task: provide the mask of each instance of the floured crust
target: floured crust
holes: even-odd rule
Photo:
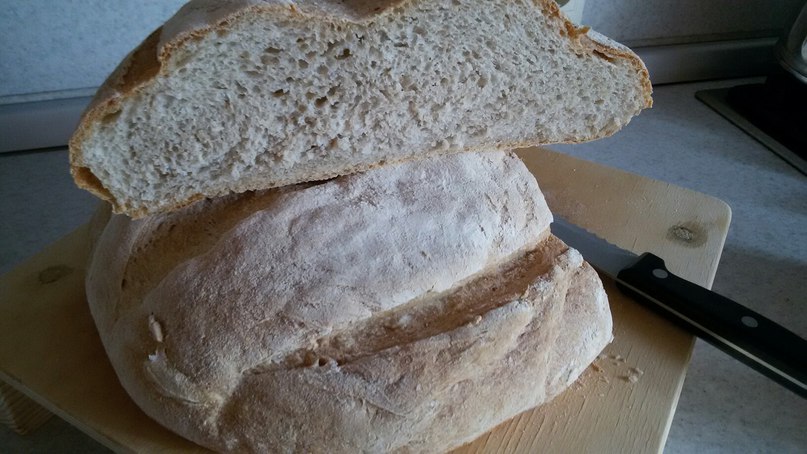
[[[84,167],[82,147],[88,135],[97,124],[118,111],[122,103],[169,71],[166,64],[174,53],[183,48],[190,41],[227,28],[244,17],[256,15],[278,16],[294,21],[318,21],[328,23],[359,23],[371,21],[407,8],[411,4],[415,4],[420,0],[384,1],[357,1],[313,0],[294,2],[271,0],[234,0],[225,2],[210,0],[196,0],[187,4],[166,24],[153,32],[139,47],[129,54],[104,83],[83,115],[78,127],[70,142],[71,173],[77,185],[112,203],[116,213],[124,212],[136,218],[150,213],[149,208],[120,205],[88,167]],[[594,33],[588,33],[588,27],[579,28],[567,19],[553,0],[535,0],[535,4],[547,15],[559,18],[563,21],[565,34],[580,54],[594,54],[607,60],[626,60],[633,66],[643,86],[644,107],[650,107],[652,89],[646,68],[639,58],[628,49]],[[435,150],[430,154],[498,148],[505,149],[541,145],[534,140],[505,141],[453,150]],[[336,172],[324,172],[310,177],[311,181],[322,180],[341,175],[362,171],[381,165],[400,161],[391,160],[380,163],[356,166]],[[205,198],[204,194],[196,194],[159,210],[170,211]],[[575,143],[592,139],[589,137],[573,137],[566,143]],[[286,181],[278,180],[272,187],[299,182],[292,180]],[[256,188],[247,184],[235,189],[239,192]],[[611,130],[603,131],[603,137],[616,132],[616,126]]]
[[[400,165],[317,184],[307,184],[216,199],[177,212],[134,221],[124,216],[113,216],[98,240],[86,280],[89,304],[104,346],[123,386],[141,408],[160,423],[199,444],[221,451],[370,452],[439,452],[467,442],[513,415],[545,402],[571,383],[611,339],[611,322],[606,296],[596,275],[579,254],[548,233],[551,216],[534,180],[515,155],[492,152],[455,155]],[[433,183],[415,196],[413,189],[427,181]]]

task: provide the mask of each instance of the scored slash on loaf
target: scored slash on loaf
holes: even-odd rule
[[[71,168],[77,184],[111,203],[114,211],[136,217],[171,210],[204,198],[330,178],[390,163],[452,152],[591,140],[612,134],[651,103],[649,79],[644,65],[630,50],[566,20],[553,0],[412,0],[408,1],[310,0],[296,2],[252,0],[208,1],[192,0],[126,58],[99,90],[70,142]]]

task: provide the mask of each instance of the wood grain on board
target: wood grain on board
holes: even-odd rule
[[[84,268],[90,242],[86,225],[66,236],[0,279],[0,378],[100,442],[119,452],[192,452],[205,450],[157,425],[136,407],[120,386],[104,352],[88,310],[83,291]],[[548,404],[515,417],[455,452],[649,452],[662,450],[694,343],[692,337],[625,297],[606,281],[614,322],[614,341],[569,389]],[[711,286],[730,221],[730,210],[725,203],[709,196],[538,148],[518,151],[537,178],[553,212],[619,245],[637,251],[651,251],[663,257],[672,271],[703,286]]]

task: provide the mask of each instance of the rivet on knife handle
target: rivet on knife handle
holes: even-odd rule
[[[639,299],[709,342],[803,397],[807,399],[807,341],[763,316],[725,297],[676,276],[668,271],[662,259],[650,253],[644,253],[635,264],[619,272],[616,282],[624,292],[635,294]]]

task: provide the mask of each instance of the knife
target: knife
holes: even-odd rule
[[[622,291],[732,356],[804,398],[807,398],[807,341],[776,323],[730,299],[676,276],[669,271],[660,257],[648,252],[638,255],[614,245],[586,230],[556,216],[551,226],[552,233],[570,246],[578,250],[589,263],[613,279]]]

